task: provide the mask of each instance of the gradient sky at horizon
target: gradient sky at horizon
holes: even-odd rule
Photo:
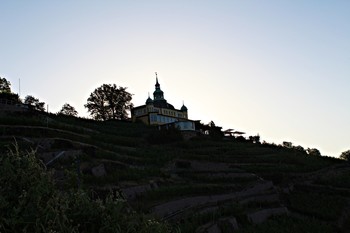
[[[58,112],[64,103],[69,103],[77,109],[80,116],[88,116],[84,105],[90,93],[103,83],[113,83],[125,87],[133,94],[134,106],[143,105],[149,93],[153,94],[155,81],[154,72],[158,72],[159,81],[166,99],[178,109],[184,101],[189,110],[189,118],[207,123],[212,120],[224,129],[231,128],[253,135],[260,134],[262,140],[279,144],[286,140],[307,148],[318,148],[323,155],[338,157],[342,151],[350,149],[350,104],[350,1],[346,0],[295,0],[291,1],[281,0],[214,1],[202,0],[97,1],[79,0],[72,1],[34,0],[30,1],[18,0],[0,1],[0,76],[10,80],[14,92],[19,92],[19,78],[21,98],[32,95],[47,103],[51,112]]]

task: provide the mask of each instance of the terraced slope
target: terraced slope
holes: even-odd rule
[[[34,149],[47,167],[54,170],[59,188],[64,188],[65,182],[75,182],[78,186],[94,190],[96,197],[102,197],[111,191],[120,193],[135,211],[143,212],[169,222],[184,232],[346,232],[350,227],[349,197],[350,191],[350,168],[348,164],[337,159],[309,156],[304,152],[272,145],[213,139],[203,136],[187,141],[179,140],[178,135],[168,134],[141,124],[116,121],[103,122],[51,115],[44,115],[29,113],[0,115],[0,150],[4,150],[16,140],[22,150]],[[173,143],[157,143],[157,138],[162,142],[177,141]]]

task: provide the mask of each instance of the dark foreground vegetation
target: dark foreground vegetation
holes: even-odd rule
[[[347,232],[350,227],[350,210],[349,206],[350,186],[350,168],[346,161],[333,158],[311,155],[304,150],[248,140],[199,136],[185,141],[177,130],[161,131],[141,124],[124,121],[96,121],[68,116],[25,111],[0,113],[0,232],[186,232],[190,233],[221,232]]]
[[[164,223],[160,223],[141,214],[138,214],[129,207],[125,200],[116,194],[111,193],[103,199],[94,198],[92,193],[74,187],[74,178],[66,179],[66,187],[63,191],[56,187],[52,171],[48,171],[41,161],[38,160],[33,152],[25,152],[19,151],[16,145],[7,153],[3,153],[0,158],[0,179],[1,183],[0,218],[1,219],[0,228],[1,232],[116,232],[170,232],[170,226]]]

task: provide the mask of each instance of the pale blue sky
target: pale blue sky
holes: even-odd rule
[[[158,72],[159,80],[166,99],[179,109],[184,101],[189,110],[189,118],[207,123],[212,120],[218,125],[243,131],[250,135],[260,134],[262,139],[279,144],[283,141],[292,141],[295,145],[318,148],[324,155],[339,156],[341,152],[350,149],[350,90],[350,1],[298,0],[251,0],[229,1],[181,0],[105,1],[69,0],[53,1],[0,0],[0,76],[12,81],[12,90],[18,92],[18,80],[21,79],[21,97],[31,94],[48,104],[50,112],[56,112],[67,102],[74,106],[82,117],[88,115],[83,106],[92,90],[104,83],[112,83],[126,87],[133,95],[134,106],[143,105],[149,93],[154,91],[155,77],[154,72]]]

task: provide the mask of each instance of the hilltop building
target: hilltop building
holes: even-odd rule
[[[135,121],[139,120],[149,125],[156,125],[164,127],[167,125],[174,125],[181,130],[195,130],[195,121],[189,120],[188,117],[188,110],[184,103],[180,109],[176,109],[172,104],[168,103],[164,97],[164,93],[161,89],[158,81],[157,72],[156,75],[156,79],[155,90],[153,93],[153,99],[151,99],[149,95],[144,105],[139,106],[132,109],[131,112],[132,119],[135,123]]]

